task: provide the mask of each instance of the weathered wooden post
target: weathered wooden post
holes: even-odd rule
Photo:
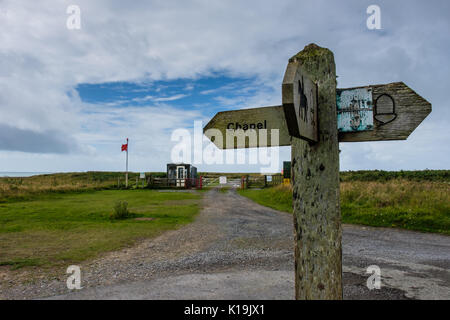
[[[292,161],[293,203],[295,246],[295,293],[296,299],[342,299],[342,278],[341,237],[342,233],[339,197],[339,153],[336,104],[336,78],[334,57],[332,51],[311,44],[288,61],[298,75],[305,78],[296,81],[306,82],[306,76],[317,85],[316,96],[306,103],[313,103],[317,98],[317,120],[319,125],[317,133],[317,141],[309,141],[293,136],[291,153]],[[288,66],[284,80],[283,95],[283,104],[287,98],[285,89],[292,77]],[[300,88],[296,88],[295,94],[303,95]],[[312,117],[306,120],[314,121],[313,113],[309,113]],[[306,108],[314,110],[312,104]],[[317,127],[317,122],[313,125]]]

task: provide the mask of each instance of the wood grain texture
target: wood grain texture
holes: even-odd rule
[[[222,149],[245,148],[272,146],[286,146],[291,145],[291,138],[288,132],[284,112],[282,106],[270,106],[272,107],[253,108],[221,112],[217,113],[214,117],[203,129],[205,135],[211,139],[214,135],[213,141],[215,145]],[[245,145],[232,144],[226,143],[226,139],[227,127],[230,123],[234,124],[232,129],[235,129],[237,122],[240,126],[254,124],[256,125],[255,130],[258,142],[254,143],[247,137],[245,137]],[[257,125],[260,123],[264,124],[267,131],[267,140],[264,135],[260,135]],[[279,141],[272,141],[272,129],[279,129]],[[241,130],[233,133],[239,136],[242,136],[250,133],[249,130]],[[219,136],[209,129],[216,129],[220,131],[221,135]]]
[[[298,138],[292,138],[292,161],[293,201],[295,241],[295,293],[296,299],[342,299],[342,250],[341,243],[342,233],[339,194],[339,160],[336,99],[336,77],[333,53],[327,49],[309,44],[306,48],[290,60],[299,61],[303,70],[318,86],[318,104],[319,142],[312,144]]]
[[[339,133],[339,142],[346,142],[376,141],[389,140],[405,140],[418,126],[428,115],[431,111],[431,104],[402,82],[379,85],[371,85],[374,103],[380,97],[386,94],[393,98],[395,105],[395,110],[397,117],[391,122],[384,124],[375,117],[374,124],[374,129],[370,131],[354,132],[343,132]]]

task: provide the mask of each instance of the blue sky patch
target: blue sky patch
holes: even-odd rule
[[[187,110],[202,109],[202,113],[206,116],[213,116],[216,112],[228,109],[237,109],[245,106],[245,101],[249,98],[254,97],[261,89],[274,91],[272,88],[262,86],[255,78],[235,78],[224,76],[216,76],[214,77],[205,77],[197,79],[187,79],[165,80],[146,82],[112,82],[96,84],[83,83],[76,87],[82,101],[86,103],[97,104],[102,104],[115,107],[144,106],[170,105],[174,107]]]

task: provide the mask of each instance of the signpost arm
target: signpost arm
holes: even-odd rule
[[[289,61],[299,62],[302,69],[318,86],[318,122],[319,130],[317,143],[311,143],[298,138],[292,137],[292,156],[293,202],[295,238],[295,293],[296,299],[342,299],[342,252],[341,241],[342,233],[339,194],[339,157],[336,104],[336,79],[335,66],[333,54],[330,50],[311,44],[306,47]]]

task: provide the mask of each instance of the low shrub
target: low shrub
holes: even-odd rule
[[[128,202],[126,201],[117,201],[113,208],[114,210],[114,212],[110,215],[110,219],[112,220],[116,220],[125,219],[130,217],[130,213],[128,209]]]

